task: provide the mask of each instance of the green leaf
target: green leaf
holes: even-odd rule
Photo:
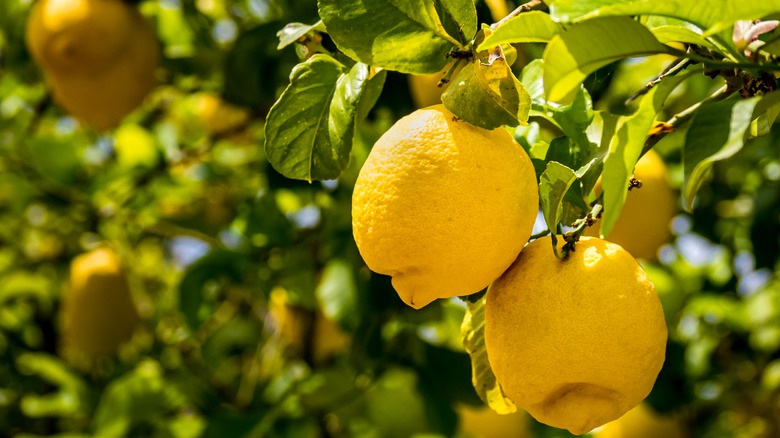
[[[326,26],[329,34],[342,52],[354,59],[370,65],[411,74],[432,74],[440,71],[447,64],[446,54],[454,47],[463,48],[466,44],[460,34],[473,35],[476,31],[476,11],[472,0],[440,0],[435,2],[431,0],[320,0],[318,4],[319,14]],[[463,29],[456,35],[450,35],[454,24],[454,29]]]
[[[143,424],[154,429],[153,436],[191,437],[199,436],[206,425],[188,405],[188,396],[166,379],[158,363],[147,361],[139,364],[136,369],[112,381],[102,394],[94,419],[95,436],[127,436],[134,425]]]
[[[247,255],[230,251],[220,250],[214,250],[189,266],[179,285],[179,297],[180,309],[186,322],[191,329],[195,330],[210,316],[213,310],[210,306],[206,306],[204,290],[209,283],[226,277],[230,281],[236,284],[241,284],[243,279],[243,271],[250,261]]]
[[[358,62],[349,71],[341,63],[326,55],[318,54],[293,68],[290,84],[268,114],[265,129],[265,149],[268,160],[278,172],[289,178],[311,181],[337,178],[347,166],[352,145],[359,101],[368,82],[369,66]]]
[[[563,106],[558,106],[551,108],[551,112],[552,118],[566,135],[583,147],[587,147],[590,143],[585,133],[587,128],[593,119],[593,105],[591,97],[584,87],[580,86],[577,91],[571,104]]]
[[[608,236],[615,224],[619,216],[626,199],[628,183],[644,146],[656,115],[660,110],[665,100],[678,84],[689,76],[692,72],[687,75],[682,75],[668,78],[652,89],[643,97],[638,109],[633,115],[621,118],[618,122],[617,131],[610,144],[609,153],[605,158],[602,185],[604,192],[604,207],[601,225],[601,235]]]
[[[651,32],[655,35],[659,42],[663,43],[678,42],[697,45],[716,51],[719,49],[699,32],[690,28],[690,27],[674,25],[665,25],[651,28]]]
[[[513,402],[505,395],[490,366],[484,339],[484,313],[485,296],[475,303],[467,302],[467,310],[462,324],[461,331],[464,347],[471,359],[472,369],[472,383],[479,397],[491,408],[501,414],[509,414],[517,410]]]
[[[554,22],[548,14],[540,11],[530,11],[519,15],[510,19],[494,30],[492,34],[486,38],[477,48],[478,52],[494,46],[509,43],[543,42],[547,42],[564,29],[561,24]]]
[[[648,29],[638,22],[626,17],[608,17],[591,20],[574,26],[565,32],[554,37],[548,44],[543,54],[544,64],[544,83],[547,99],[554,102],[571,101],[576,89],[590,73],[615,61],[626,58],[668,52],[668,48],[659,42]]]
[[[540,177],[540,189],[541,209],[549,230],[556,230],[558,225],[561,221],[563,214],[563,200],[570,187],[578,180],[577,176],[573,170],[562,164],[554,161],[548,162],[545,170]]]
[[[531,106],[531,97],[520,82],[515,76],[505,59],[497,58],[490,64],[485,64],[479,61],[472,62],[462,68],[449,87],[442,95],[442,102],[451,112],[460,118],[474,125],[487,129],[493,129],[503,125],[516,126],[520,124],[526,124]]]
[[[544,64],[542,59],[535,59],[526,65],[522,70],[520,80],[529,94],[532,100],[534,106],[534,110],[543,111],[546,104],[544,89],[543,72]]]
[[[780,92],[773,92],[766,95],[742,100],[730,100],[705,104],[698,109],[692,120],[687,134],[683,151],[684,181],[683,197],[686,210],[692,210],[695,195],[703,184],[709,170],[715,162],[729,158],[741,150],[750,131],[752,120],[780,102]]]
[[[314,30],[325,31],[325,28],[321,20],[312,25],[308,25],[301,23],[290,23],[288,24],[276,34],[280,41],[277,47],[278,51],[294,43],[303,36]]]
[[[387,75],[387,70],[382,70],[371,76],[361,97],[358,104],[358,111],[357,120],[361,121],[365,119],[378,100],[384,87]]]
[[[43,353],[25,353],[18,356],[16,360],[16,367],[23,375],[36,376],[57,388],[57,391],[41,395],[30,393],[24,394],[21,399],[20,408],[25,415],[32,418],[51,417],[72,417],[87,409],[88,397],[88,387],[78,374],[69,368],[60,358]]]
[[[324,269],[316,289],[316,296],[320,307],[327,318],[337,322],[344,328],[351,331],[356,329],[360,320],[359,297],[352,265],[343,259],[331,259]]]
[[[711,29],[707,33],[727,27],[739,20],[754,20],[780,11],[780,0],[753,1],[737,0],[723,0],[707,2],[698,2],[687,0],[671,0],[659,1],[637,0],[555,0],[549,2],[550,12],[554,19],[565,22],[576,22],[596,17],[622,15],[626,16],[641,15],[659,15],[677,18],[690,22],[704,29]]]

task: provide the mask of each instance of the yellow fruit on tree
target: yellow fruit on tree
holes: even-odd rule
[[[667,330],[660,301],[648,276],[631,255],[619,246],[600,239],[583,237],[565,261],[558,260],[552,251],[551,239],[548,235],[529,244],[513,264],[489,289],[486,300],[484,336],[489,360],[497,379],[510,399],[541,422],[580,434],[618,418],[641,402],[649,393],[664,362]]]
[[[158,60],[158,48],[154,30],[137,9],[120,0],[41,0],[34,6],[28,22],[27,33],[27,44],[37,64],[42,68],[45,78],[51,89],[54,100],[75,117],[94,128],[102,130],[114,127],[125,116],[138,106],[155,84],[155,72]]]
[[[634,176],[642,182],[642,187],[629,191],[625,203],[618,219],[609,235],[605,237],[610,241],[620,245],[635,257],[650,260],[655,259],[658,249],[671,238],[670,223],[677,210],[677,196],[667,180],[667,168],[660,156],[651,149],[637,163],[634,170]],[[598,227],[592,227],[588,230],[587,235],[598,235]],[[601,192],[600,183],[596,185],[596,191]]]
[[[466,405],[459,405],[456,409],[460,419],[458,428],[459,436],[463,436],[471,438],[527,438],[531,437],[531,433],[527,414],[519,411],[508,415],[502,415],[497,413],[488,407],[483,406],[479,407],[474,407]]]
[[[131,295],[130,289],[118,256],[112,249],[100,248],[77,257],[72,261],[70,273],[70,287],[63,297],[62,308],[62,334],[65,350],[72,354],[85,355],[89,357],[104,357],[115,353],[121,344],[130,339],[139,321],[139,316]]]
[[[102,73],[106,68],[116,63],[128,46],[137,13],[131,5],[119,0],[40,0],[34,4],[27,24],[27,41],[30,52],[41,67],[51,73],[60,75],[83,74],[93,75]]]
[[[249,118],[249,112],[242,108],[229,104],[215,94],[203,92],[193,96],[193,110],[198,119],[202,122],[208,132],[213,135],[219,135],[237,129],[246,123]]]
[[[653,411],[650,407],[643,403],[634,408],[618,419],[605,425],[594,433],[594,438],[655,438],[659,437],[668,438],[683,438],[687,435],[679,421],[673,417],[668,416],[664,416]]]
[[[437,298],[465,295],[480,291],[497,278],[514,260],[529,237],[538,211],[537,183],[530,158],[505,129],[485,130],[455,118],[442,104],[417,111],[401,119],[376,142],[359,174],[353,194],[352,217],[353,235],[363,258],[372,271],[392,276],[393,286],[405,303],[415,308],[421,308]]]

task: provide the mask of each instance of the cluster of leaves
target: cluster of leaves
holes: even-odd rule
[[[484,127],[510,126],[535,163],[547,229],[582,232],[582,220],[598,205],[603,206],[602,231],[608,233],[620,210],[635,161],[651,146],[665,156],[688,209],[674,221],[675,241],[662,250],[660,262],[646,264],[661,296],[671,332],[667,362],[649,401],[659,410],[680,412],[697,436],[725,436],[739,429],[760,437],[778,434],[780,311],[778,296],[780,176],[775,78],[778,39],[766,21],[780,10],[778,2],[710,2],[705,9],[687,1],[551,0],[493,26],[481,25],[490,16],[484,3],[462,0],[400,2],[388,0],[136,1],[155,25],[163,50],[161,84],[144,105],[114,132],[99,135],[78,124],[51,103],[49,92],[26,52],[23,36],[29,1],[0,1],[0,277],[0,435],[169,436],[411,436],[417,433],[455,435],[458,404],[481,405],[478,395],[503,411],[513,410],[491,378],[479,333],[481,302],[438,301],[418,312],[404,307],[386,278],[368,271],[352,241],[349,210],[352,186],[371,145],[395,120],[413,110],[404,74],[434,73],[463,66],[442,100],[460,118]],[[57,316],[71,259],[104,239],[117,247],[128,269],[143,323],[118,356],[81,368],[60,358]],[[222,134],[209,133],[192,109],[192,93],[214,92],[251,112],[251,120]],[[534,425],[537,436],[568,436],[565,432]],[[591,192],[599,177],[603,180],[603,199]],[[325,346],[317,333],[344,340]],[[466,314],[466,341],[461,340],[460,325]]]

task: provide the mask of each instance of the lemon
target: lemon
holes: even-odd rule
[[[136,9],[119,0],[42,0],[35,5],[30,17],[27,32],[27,42],[34,59],[42,69],[55,101],[76,118],[99,130],[109,129],[117,125],[123,117],[135,109],[154,86],[158,55],[157,41],[152,27]],[[104,42],[99,44],[94,40],[103,38]]]
[[[513,264],[489,289],[486,300],[484,336],[489,360],[497,379],[510,399],[542,423],[580,434],[618,418],[641,402],[649,393],[664,362],[667,330],[660,301],[648,276],[632,256],[618,245],[597,238],[583,237],[565,261],[558,260],[552,251],[551,239],[548,235],[529,244]]]
[[[249,112],[242,108],[229,104],[213,93],[202,92],[195,95],[192,102],[194,114],[203,124],[208,132],[213,135],[219,135],[237,129],[246,123],[249,118]]]
[[[508,415],[501,415],[486,406],[474,407],[466,405],[460,405],[455,408],[460,420],[458,430],[460,436],[475,438],[527,438],[531,436],[527,414],[519,411]]]
[[[620,245],[635,257],[650,260],[654,260],[660,247],[671,239],[670,222],[676,213],[677,207],[677,196],[667,180],[667,168],[660,156],[651,149],[637,163],[634,170],[634,176],[642,182],[642,187],[629,191],[624,206],[616,223],[609,235],[605,236],[610,241]],[[586,234],[591,235],[598,235],[598,227],[591,227]],[[600,183],[596,185],[596,191],[601,192]]]
[[[119,0],[39,0],[32,8],[26,31],[27,44],[32,55],[42,68],[52,73],[65,75],[70,74],[98,74],[117,61],[130,42],[135,19],[134,9],[129,5]]]
[[[63,297],[62,308],[62,336],[65,349],[71,353],[95,357],[104,357],[113,354],[122,343],[130,339],[139,321],[139,317],[131,295],[130,289],[118,256],[114,251],[108,248],[99,248],[77,257],[72,261],[70,273],[70,288]]]
[[[683,438],[687,435],[679,422],[675,418],[658,414],[645,404],[642,403],[617,420],[608,423],[594,433],[594,438],[654,438],[658,437],[669,438]]]
[[[529,237],[538,209],[537,181],[530,158],[505,129],[484,130],[457,119],[442,104],[417,111],[401,119],[376,142],[359,174],[353,193],[352,216],[353,234],[361,255],[372,271],[392,276],[393,285],[403,301],[414,308],[421,308],[437,298],[465,295],[480,291],[497,278],[514,260]]]

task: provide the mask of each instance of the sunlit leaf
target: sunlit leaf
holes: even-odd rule
[[[329,56],[318,54],[293,69],[290,84],[269,113],[265,129],[265,147],[267,158],[276,170],[287,177],[310,181],[337,178],[347,166],[352,145],[359,102],[369,78],[369,67],[359,62],[349,69]]]
[[[277,49],[281,50],[283,48],[295,43],[302,37],[313,30],[325,31],[325,28],[321,20],[312,25],[308,25],[301,23],[289,23],[276,34],[279,39],[279,43]]]
[[[325,24],[328,32],[340,50],[352,58],[370,65],[413,74],[429,74],[439,72],[447,62],[445,55],[454,48],[464,46],[467,42],[460,33],[469,38],[476,32],[476,14],[473,1],[465,0],[444,0],[436,2],[429,0],[402,1],[398,0],[320,0],[318,4],[320,16]]]
[[[574,26],[550,40],[543,54],[544,64],[544,83],[547,99],[555,102],[571,100],[576,89],[589,74],[615,61],[626,58],[667,52],[668,48],[659,42],[648,29],[638,22],[626,17],[607,17],[587,21]]]
[[[780,0],[755,1],[735,0],[723,0],[708,2],[699,2],[684,0],[651,1],[643,0],[554,0],[549,2],[550,14],[559,21],[568,22],[580,21],[595,17],[622,15],[628,16],[641,15],[660,15],[678,18],[693,23],[706,30],[714,30],[729,26],[738,20],[752,20],[759,19],[769,14],[780,11]]]
[[[547,13],[536,11],[529,11],[529,12],[518,15],[510,19],[495,29],[491,35],[486,38],[477,48],[478,51],[484,50],[497,45],[508,43],[541,42],[547,42],[554,36],[563,30],[563,26],[553,21]]]
[[[601,235],[608,236],[618,219],[627,195],[628,184],[636,164],[647,139],[649,131],[655,118],[669,95],[682,81],[686,79],[688,75],[681,75],[666,79],[647,93],[642,99],[636,112],[632,116],[621,118],[618,122],[616,133],[610,144],[609,153],[605,159],[602,185],[604,192],[604,210],[601,225]]]

